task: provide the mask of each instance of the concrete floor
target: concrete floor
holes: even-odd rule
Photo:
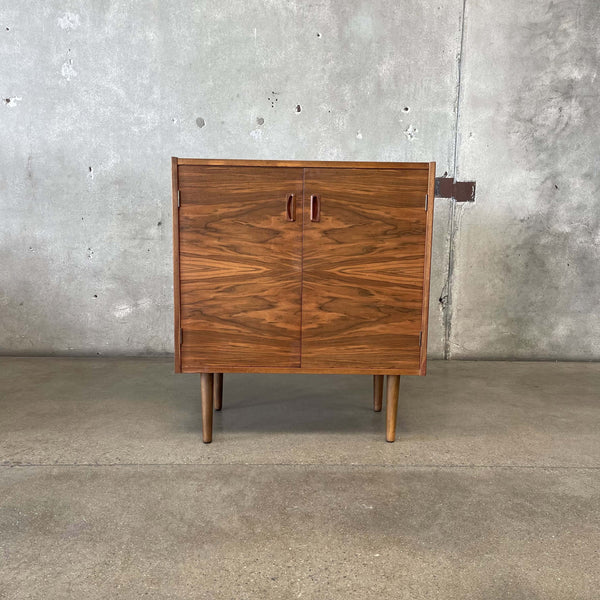
[[[183,598],[206,599],[354,598],[533,599],[598,599],[600,588],[600,364],[432,362],[426,378],[408,377],[402,379],[397,443],[384,442],[384,415],[371,412],[371,379],[364,376],[226,375],[223,413],[215,416],[214,443],[202,445],[198,375],[173,375],[170,359],[127,359],[2,358],[0,370],[0,598]]]

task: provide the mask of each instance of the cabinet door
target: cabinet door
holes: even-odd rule
[[[386,369],[392,373],[400,371],[419,372],[426,238],[426,221],[425,198],[428,188],[428,169],[357,169],[311,168],[305,170],[302,347],[302,368]]]
[[[181,365],[183,372],[236,370],[245,367],[296,367],[300,366],[301,264],[302,229],[301,212],[303,169],[293,168],[245,167],[180,165],[178,171],[180,197],[179,232],[180,321],[182,330]],[[295,222],[294,217],[294,202],[299,206]]]

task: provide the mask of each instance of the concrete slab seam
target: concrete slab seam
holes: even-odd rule
[[[404,470],[409,469],[501,469],[540,470],[587,470],[596,471],[600,470],[600,466],[554,465],[525,465],[519,464],[515,465],[499,464],[449,464],[445,465],[433,464],[408,464],[404,465],[375,463],[357,463],[353,464],[339,463],[255,463],[229,462],[220,463],[108,463],[104,464],[98,463],[42,463],[10,464],[0,465],[0,471],[21,468],[89,468],[93,467],[102,468],[125,467],[131,468],[148,467],[256,467],[292,467],[315,468],[379,468]]]
[[[448,256],[448,265],[446,279],[446,284],[442,293],[442,302],[445,312],[443,316],[444,320],[444,348],[443,355],[446,360],[450,359],[451,314],[452,302],[452,279],[454,267],[454,251],[456,232],[457,228],[455,222],[456,201],[452,198],[450,208],[448,229],[449,233]],[[457,80],[456,113],[454,137],[453,177],[456,182],[458,176],[458,132],[460,113],[462,63],[464,48],[465,20],[466,14],[466,0],[463,0],[461,19],[461,31],[460,42],[457,66]]]

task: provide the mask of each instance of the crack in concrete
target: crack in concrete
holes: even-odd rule
[[[444,316],[444,349],[443,356],[445,360],[450,359],[450,343],[452,323],[451,324],[452,301],[452,290],[456,233],[458,229],[459,224],[455,222],[456,203],[453,199],[451,203],[448,221],[448,234],[449,238],[448,249],[448,266],[444,291],[445,302],[443,308],[445,311]],[[453,177],[456,182],[458,176],[458,131],[460,115],[461,88],[462,86],[462,62],[464,50],[464,42],[466,7],[466,0],[463,0],[461,19],[461,32],[457,68],[458,72],[457,79],[456,113],[454,137]]]
[[[355,468],[371,467],[396,469],[524,469],[561,470],[600,470],[600,466],[557,465],[487,464],[403,464],[361,463],[348,464],[344,463],[255,463],[233,462],[215,462],[213,463],[20,463],[0,465],[0,470],[7,470],[17,468],[27,468],[52,467],[56,468],[71,467],[197,467],[302,467],[309,468],[313,467],[324,468],[334,467],[338,468],[342,467]]]

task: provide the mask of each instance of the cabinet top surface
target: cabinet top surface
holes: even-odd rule
[[[284,167],[307,168],[349,168],[358,169],[362,168],[373,169],[400,169],[427,170],[436,164],[432,162],[369,162],[361,161],[357,162],[339,161],[311,161],[289,160],[257,160],[235,159],[212,159],[182,158],[174,157],[171,159],[179,165],[220,166]]]

